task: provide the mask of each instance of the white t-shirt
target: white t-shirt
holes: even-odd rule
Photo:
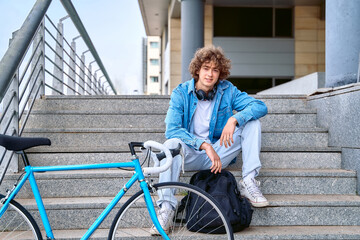
[[[192,133],[198,138],[206,141],[209,142],[209,128],[210,120],[212,113],[214,105],[214,101],[213,100],[211,101],[199,100],[194,114],[193,117],[192,125],[190,129],[191,133]]]

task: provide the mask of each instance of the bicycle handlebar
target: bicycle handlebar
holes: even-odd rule
[[[151,148],[155,148],[163,152],[164,153],[156,154],[151,151],[151,158],[152,158],[154,162],[154,166],[153,167],[149,167],[143,168],[144,175],[145,174],[157,174],[163,172],[164,172],[169,169],[171,165],[173,160],[173,156],[180,154],[182,155],[181,145],[174,149],[172,149],[172,152],[166,147],[162,144],[154,141],[148,141],[144,143],[144,147],[148,149]],[[163,154],[165,154],[166,159],[166,163],[160,167],[160,163],[159,158],[163,159]]]
[[[181,153],[181,149],[182,147],[180,143],[177,145],[179,146],[173,149],[169,149],[171,154],[173,158],[179,154]],[[159,161],[160,161],[165,158],[166,158],[166,156],[164,152],[160,152],[162,153],[157,153],[156,156]]]
[[[157,174],[165,171],[171,167],[173,158],[172,156],[169,149],[164,146],[164,145],[154,141],[148,141],[144,143],[144,147],[147,149],[151,148],[155,148],[159,150],[164,152],[166,157],[166,162],[164,165],[160,166],[159,160],[157,158],[155,154],[152,155],[152,158],[154,161],[155,162],[154,167],[149,167],[143,168],[144,175],[145,174]],[[155,159],[154,156],[155,155]]]
[[[130,150],[132,155],[135,156],[135,147],[139,147],[147,149],[154,148],[160,150],[161,152],[157,154],[150,150],[151,158],[154,162],[154,166],[152,167],[147,167],[143,168],[143,173],[148,175],[161,173],[169,169],[172,164],[173,158],[179,154],[183,156],[182,147],[180,143],[177,147],[173,149],[169,149],[162,144],[159,143],[154,141],[149,141],[145,142],[130,142],[129,144]],[[164,165],[160,166],[160,161],[165,158],[166,158],[166,162]]]

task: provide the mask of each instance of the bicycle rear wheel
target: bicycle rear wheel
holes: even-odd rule
[[[168,235],[170,239],[234,239],[232,228],[226,216],[217,202],[209,194],[198,188],[189,184],[174,182],[168,182],[153,185],[153,191],[150,189],[152,200],[156,210],[160,209],[156,203],[159,198],[158,195],[159,193],[170,189],[175,192],[175,195],[178,201],[178,207],[175,212],[175,216],[172,221],[170,231]],[[133,239],[137,237],[144,238],[151,236],[150,230],[153,224],[145,204],[143,191],[140,191],[134,195],[124,204],[115,217],[111,226],[108,239]],[[207,206],[206,211],[211,212],[212,216],[215,216],[213,220],[206,223],[210,226],[215,221],[221,224],[215,228],[211,228],[210,233],[199,233],[205,229],[209,226],[205,226],[195,232],[193,228],[194,221],[189,218],[194,218],[196,214],[186,214],[186,211],[193,213],[199,212],[200,208],[198,204],[195,210],[187,208],[180,210],[188,203],[190,196],[194,201],[204,202],[200,206]],[[223,234],[214,234],[219,232]],[[158,239],[162,239],[160,235]]]
[[[4,239],[9,240],[14,239],[18,240],[33,239],[42,240],[42,236],[39,228],[37,224],[33,218],[27,210],[20,204],[13,200],[11,200],[7,210],[5,212],[0,219],[0,239]],[[4,198],[4,196],[0,194],[0,199]]]

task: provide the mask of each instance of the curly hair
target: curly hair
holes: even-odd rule
[[[230,59],[226,58],[223,51],[221,47],[209,46],[210,47],[205,47],[198,49],[195,53],[193,58],[190,63],[189,68],[189,70],[193,78],[197,81],[199,77],[199,72],[201,67],[204,63],[213,61],[218,69],[220,70],[219,80],[221,80],[225,79],[230,75],[231,61]]]

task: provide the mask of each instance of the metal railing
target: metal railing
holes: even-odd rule
[[[60,19],[57,25],[46,14],[52,0],[37,0],[28,16],[19,30],[14,32],[9,47],[0,63],[0,124],[0,134],[20,136],[23,132],[35,101],[45,95],[99,95],[116,94],[116,91],[94,46],[70,0],[60,0],[68,15]],[[3,148],[0,152],[0,184],[7,170],[14,172],[18,171],[18,162],[13,152],[7,152]],[[79,35],[73,38],[71,42],[65,37],[62,22],[67,18],[71,18],[77,30]],[[81,38],[87,48],[80,56],[76,51],[76,40]],[[91,53],[91,63],[86,63],[85,53]],[[96,63],[99,68],[96,70],[92,68]]]

